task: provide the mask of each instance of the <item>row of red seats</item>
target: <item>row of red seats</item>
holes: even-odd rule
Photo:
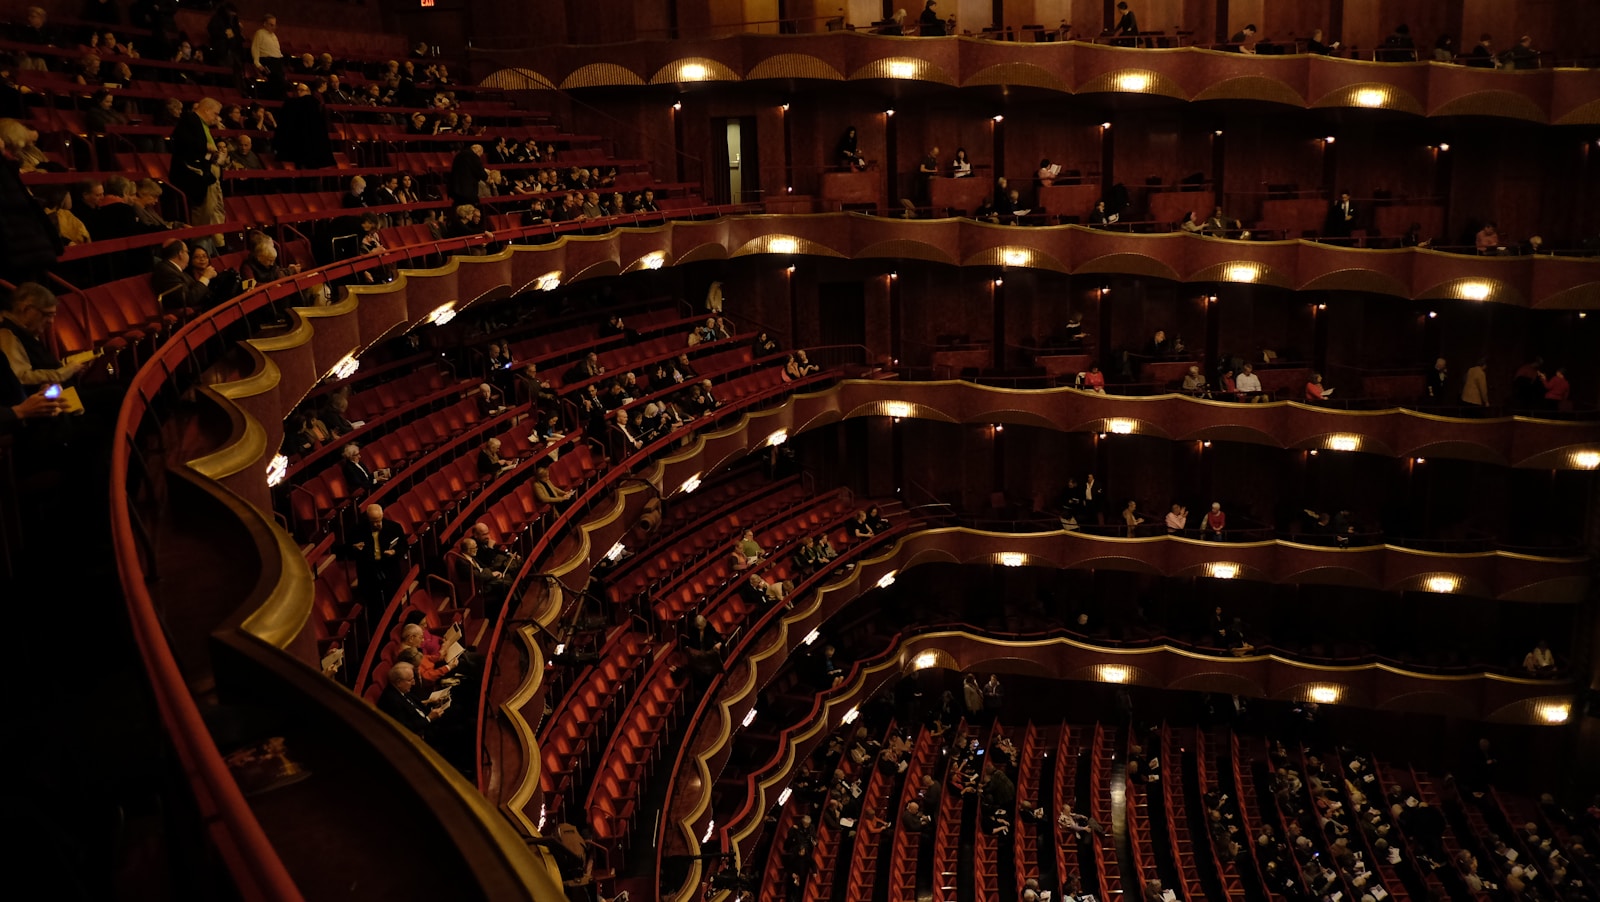
[[[612,602],[622,603],[634,598],[662,580],[682,575],[689,568],[698,565],[706,555],[724,547],[732,540],[737,540],[744,529],[751,528],[801,501],[805,494],[797,477],[792,477],[780,485],[762,486],[749,497],[749,503],[708,521],[699,522],[681,532],[682,538],[642,563],[636,563],[625,572],[616,574],[609,582],[607,593]]]
[[[1225,785],[1217,779],[1219,763],[1217,756],[1218,743],[1215,735],[1197,731],[1196,740],[1196,780],[1200,797],[1205,798],[1213,792],[1221,799],[1224,795],[1230,800],[1224,808],[1236,817],[1241,855],[1252,855],[1255,835],[1250,829],[1248,816],[1245,812],[1239,792],[1234,786]],[[1249,897],[1236,859],[1218,850],[1209,822],[1209,811],[1202,826],[1208,838],[1206,850],[1195,854],[1208,854],[1228,902],[1241,902]],[[1253,888],[1262,899],[1267,896],[1264,884],[1259,882],[1259,873],[1252,868]],[[1168,760],[1171,754],[1164,754],[1163,760]],[[1191,848],[1194,839],[1191,831]]]
[[[449,626],[456,625],[462,630],[463,644],[474,644],[483,631],[484,623],[481,616],[460,607],[446,594],[433,592],[426,581],[419,580],[419,569],[413,566],[390,605],[395,611],[393,623],[381,646],[374,642],[360,664],[358,676],[361,695],[374,705],[388,683],[388,672],[396,661],[402,645],[401,637],[404,626],[416,612],[421,614],[420,624],[437,638],[442,638]]]
[[[476,389],[476,384],[457,380],[454,375],[433,362],[399,379],[369,382],[350,392],[345,417],[353,423],[360,423],[354,430],[291,461],[286,479],[291,485],[304,482],[324,468],[337,465],[344,445],[355,442],[365,447],[387,433],[410,423],[434,405],[467,396]]]
[[[973,894],[974,902],[999,902],[999,880],[998,841],[995,835],[988,830],[981,814],[974,837]],[[1002,733],[1000,725],[997,720],[993,725],[983,747],[987,750],[994,750]],[[996,767],[1006,767],[999,759],[992,762]],[[981,771],[983,765],[975,764],[977,768]]]
[[[1041,868],[1038,853],[1039,831],[1034,823],[1020,815],[1024,799],[1042,805],[1039,790],[1045,756],[1045,739],[1031,721],[1025,725],[1018,748],[1019,754],[1018,772],[1015,784],[1017,802],[1015,815],[1012,821],[1013,854],[1016,884],[1019,888],[1027,878],[1040,876]]]
[[[629,350],[619,346],[624,339],[620,336],[600,338],[598,324],[586,318],[582,323],[511,342],[510,352],[517,363],[535,362],[542,368],[557,360],[579,357],[591,350],[601,354],[601,363],[611,369],[616,369]],[[690,329],[698,318],[686,318],[670,307],[665,306],[625,318],[626,325],[644,337]],[[560,387],[563,372],[541,373],[555,387]]]
[[[1078,764],[1087,748],[1092,732],[1063,723],[1055,745],[1056,760],[1052,796],[1052,810],[1058,813],[1066,810],[1069,805],[1076,811],[1081,812],[1086,808],[1081,802],[1083,788],[1078,785]],[[1087,861],[1092,857],[1091,848],[1071,838],[1057,827],[1054,853],[1056,870],[1063,894],[1070,874],[1086,875],[1091,873]]]
[[[652,661],[655,649],[651,638],[639,630],[621,630],[609,640],[598,663],[588,667],[552,712],[538,741],[542,761],[539,779],[543,808],[548,816],[559,817],[575,800],[575,789],[585,782],[605,744],[600,738],[609,734],[619,715],[619,703],[628,696]]]
[[[952,782],[951,776],[948,772],[942,779],[939,810],[925,813],[934,818],[931,858],[933,876],[932,897],[935,902],[955,902],[961,895],[958,880],[961,850],[961,825],[964,797],[960,787]],[[954,728],[956,737],[968,735],[967,719],[963,716]]]
[[[846,882],[846,899],[869,899],[874,898],[881,834],[870,826],[879,818],[892,824],[891,829],[898,829],[899,813],[892,806],[893,777],[876,766],[868,768],[869,776],[862,792],[860,814]],[[892,721],[880,743],[886,744],[896,730]],[[821,898],[826,899],[831,897],[824,893]]]
[[[507,537],[520,537],[531,527],[552,511],[552,507],[537,500],[529,468],[541,465],[546,459],[542,458],[524,462],[518,469],[501,477],[500,481],[518,481],[517,487],[484,512],[480,519],[505,541]],[[550,480],[562,490],[580,490],[606,469],[608,461],[594,450],[592,444],[585,442],[576,444],[561,454],[560,458],[550,465]],[[441,544],[452,543],[459,536],[465,534],[465,528],[453,525],[462,521],[458,518],[441,539]]]
[[[1090,784],[1088,788],[1090,803],[1089,816],[1103,825],[1112,823],[1111,770],[1121,746],[1118,741],[1120,730],[1114,728],[1108,729],[1096,723],[1090,743]],[[1125,891],[1127,875],[1121,874],[1116,855],[1109,840],[1096,834],[1093,838],[1093,858],[1099,898],[1110,898]]]
[[[893,836],[888,881],[890,897],[897,899],[915,899],[917,894],[917,880],[918,862],[923,841],[921,832],[897,828]],[[935,753],[939,746],[936,738],[924,727],[920,729],[902,775],[901,796],[896,811],[903,811],[908,803],[916,797],[921,789],[922,777],[930,773]],[[938,812],[923,812],[932,818]]]

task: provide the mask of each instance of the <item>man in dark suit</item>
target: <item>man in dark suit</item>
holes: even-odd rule
[[[1111,33],[1118,38],[1111,43],[1116,46],[1131,47],[1136,45],[1139,28],[1136,17],[1130,8],[1127,2],[1118,2],[1116,9],[1118,20]]]
[[[430,708],[418,701],[413,694],[416,684],[415,668],[410,664],[401,662],[392,666],[388,675],[388,683],[377,702],[378,709],[424,740],[429,739],[433,725],[444,713],[442,708]]]
[[[388,478],[387,469],[372,470],[360,459],[360,446],[352,442],[343,447],[341,466],[346,486],[353,492],[359,491],[364,494]]]
[[[1492,36],[1484,32],[1478,43],[1469,54],[1470,58],[1467,65],[1472,67],[1492,69],[1496,68],[1496,55],[1492,48]]]
[[[1326,221],[1325,233],[1328,238],[1346,239],[1350,237],[1354,228],[1356,209],[1348,191],[1343,191],[1330,208]]]
[[[181,115],[170,138],[171,159],[169,180],[186,197],[193,221],[193,213],[204,205],[211,186],[217,182],[218,176],[213,164],[218,160],[218,146],[211,130],[220,127],[221,103],[213,98],[205,98],[195,104],[194,109]]]
[[[351,529],[345,547],[346,556],[356,561],[359,587],[375,610],[381,611],[398,584],[406,563],[407,547],[404,532],[399,525],[385,519],[381,505],[373,504],[365,508],[363,521]]]
[[[189,250],[184,242],[175,239],[165,243],[161,250],[161,259],[156,262],[151,274],[152,288],[165,310],[171,311],[182,310],[203,311],[210,306],[210,282],[216,275],[216,270],[209,265],[198,278],[188,272],[190,257]]]
[[[454,159],[447,184],[449,195],[454,204],[476,204],[479,198],[478,189],[479,183],[487,178],[487,171],[483,160],[484,146],[476,143],[458,152]]]

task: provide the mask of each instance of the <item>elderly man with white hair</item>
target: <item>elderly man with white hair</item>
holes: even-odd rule
[[[383,611],[392,593],[398,588],[406,563],[408,550],[404,530],[397,524],[384,518],[383,506],[372,504],[366,507],[361,522],[350,528],[344,548],[346,557],[356,563],[358,587],[366,603],[373,606],[373,611]]]
[[[377,702],[378,709],[421,738],[429,739],[434,724],[444,714],[445,708],[441,706],[430,706],[418,698],[416,693],[417,679],[413,665],[402,662],[391,666],[388,675],[388,683]]]

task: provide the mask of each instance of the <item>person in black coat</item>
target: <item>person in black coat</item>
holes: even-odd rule
[[[16,155],[32,144],[38,135],[22,123],[13,119],[0,119],[0,269],[14,282],[43,281],[56,262],[62,243],[58,232],[20,177],[20,163]]]
[[[195,104],[194,109],[183,113],[170,137],[171,159],[169,169],[169,180],[185,197],[192,212],[204,203],[211,185],[215,184],[218,177],[213,165],[218,159],[218,145],[211,130],[221,127],[221,103],[213,98],[205,98]]]
[[[460,205],[475,205],[479,200],[478,185],[487,178],[487,171],[483,159],[484,150],[481,144],[473,144],[457,153],[453,161],[447,184],[449,195],[453,203]]]
[[[278,115],[278,128],[274,137],[274,147],[278,149],[279,159],[294,163],[302,169],[327,169],[335,166],[327,114],[321,101],[305,83],[297,83],[290,88],[290,96],[284,103]]]
[[[216,273],[214,268],[207,267],[198,278],[189,273],[190,252],[184,242],[174,239],[163,245],[161,251],[161,259],[156,262],[151,274],[152,289],[166,310],[173,311],[202,311],[211,307],[210,282]]]
[[[408,549],[404,530],[397,524],[384,518],[384,510],[379,504],[367,505],[360,523],[351,528],[343,548],[345,557],[356,562],[358,586],[364,597],[364,603],[378,605],[372,610],[382,610],[395,590],[405,569]]]
[[[388,675],[388,683],[377,701],[377,708],[423,740],[429,739],[433,724],[444,712],[440,708],[429,708],[416,700],[413,690],[416,685],[415,669],[411,664],[402,662],[392,666]]]

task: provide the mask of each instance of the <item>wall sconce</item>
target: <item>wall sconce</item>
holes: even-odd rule
[[[1469,300],[1482,301],[1488,299],[1492,292],[1492,286],[1489,282],[1477,281],[1468,281],[1459,284],[1458,291],[1461,298]]]
[[[919,670],[931,668],[937,664],[938,660],[938,656],[936,652],[930,651],[919,653],[913,660],[912,665],[914,669]]]
[[[1438,315],[1436,311],[1429,311],[1427,315],[1429,319],[1436,319]]]
[[[999,554],[999,563],[1003,566],[1016,568],[1023,566],[1026,561],[1027,557],[1024,553],[1016,552],[1003,552]]]
[[[1031,256],[1029,251],[1022,249],[1008,249],[1002,252],[1002,260],[1005,266],[1025,266],[1030,262]]]
[[[909,402],[899,401],[890,401],[884,403],[884,410],[885,414],[897,419],[908,417],[912,414],[913,408]]]
[[[916,73],[916,67],[915,63],[907,61],[895,61],[888,64],[888,70],[890,77],[907,79],[915,77]]]
[[[1572,464],[1581,469],[1593,470],[1600,466],[1600,452],[1592,451],[1579,451],[1573,453],[1571,457]]]
[[[803,640],[803,644],[808,645],[808,646],[814,644],[820,636],[820,631],[817,629],[813,629],[807,634]]]
[[[682,107],[681,101],[676,101],[672,104],[671,109],[675,111],[681,111]]]
[[[266,471],[266,481],[269,488],[278,486],[286,478],[288,466],[288,457],[283,454],[276,454],[269,462]]]
[[[1347,451],[1356,451],[1360,445],[1360,436],[1345,434],[1339,434],[1328,437],[1327,446],[1330,450]]]
[[[777,802],[778,807],[784,807],[791,796],[792,789],[787,787],[778,795]]]
[[[790,110],[790,104],[786,102],[780,105],[780,111],[786,112]]]
[[[790,237],[777,237],[770,240],[768,246],[768,251],[772,253],[781,254],[793,254],[797,252],[798,248],[798,243],[797,239]]]
[[[998,287],[1003,286],[1004,282],[1002,277],[996,277],[993,281],[993,286]]]
[[[640,259],[640,263],[644,268],[652,270],[659,270],[663,267],[665,260],[665,252],[657,251],[646,255]]]
[[[854,723],[859,716],[859,707],[852,707],[841,717],[841,722],[846,725]]]
[[[1144,92],[1150,87],[1151,79],[1149,75],[1141,72],[1120,74],[1117,79],[1117,85],[1120,90],[1131,92]]]
[[[1449,152],[1450,148],[1450,144],[1441,142],[1438,146],[1438,149],[1442,152]]]
[[[875,584],[877,588],[886,589],[894,585],[897,579],[897,575],[898,571],[891,571],[880,578]]]
[[[1100,127],[1102,131],[1108,130],[1112,127],[1112,123],[1108,121],[1100,123]]]
[[[1319,704],[1332,704],[1337,702],[1343,693],[1339,686],[1325,684],[1309,687],[1306,695],[1310,700]]]
[[[427,322],[441,326],[446,324],[455,317],[455,301],[451,301],[436,308],[430,312],[427,318]]]
[[[789,437],[787,429],[780,429],[773,432],[767,436],[764,444],[768,446],[776,446],[784,444]]]
[[[1358,90],[1353,98],[1356,105],[1367,108],[1375,108],[1383,106],[1387,99],[1387,92],[1371,88]]]
[[[705,65],[698,63],[687,63],[680,67],[680,76],[683,80],[692,81],[696,81],[704,79],[708,75],[708,70]]]
[[[1238,576],[1241,570],[1240,564],[1229,562],[1214,562],[1207,565],[1208,576],[1216,579],[1231,580]]]
[[[1326,145],[1332,145],[1336,143],[1336,138],[1332,136],[1327,136],[1323,138],[1323,143]]]
[[[686,493],[691,493],[699,488],[702,483],[702,473],[697,473],[686,479],[679,487],[679,492]]]
[[[884,116],[891,118],[895,116],[895,110],[891,108],[884,111]]]
[[[1004,118],[1003,115],[997,114],[992,117],[992,122],[997,123],[1002,123]]]
[[[552,271],[541,276],[536,280],[535,287],[537,290],[547,292],[555,290],[562,284],[562,271]]]
[[[1126,683],[1131,675],[1129,668],[1118,665],[1101,665],[1096,668],[1098,677],[1102,681],[1112,683]]]
[[[335,364],[330,374],[335,380],[344,380],[353,375],[360,368],[360,360],[352,354],[347,354]],[[454,313],[452,301],[449,317],[453,317]]]
[[[1432,576],[1426,579],[1424,584],[1428,592],[1439,594],[1450,594],[1458,591],[1461,585],[1461,578],[1451,575],[1444,574]]]
[[[1107,421],[1107,429],[1111,434],[1126,435],[1132,434],[1135,430],[1137,424],[1135,420],[1123,418],[1116,418]]]

